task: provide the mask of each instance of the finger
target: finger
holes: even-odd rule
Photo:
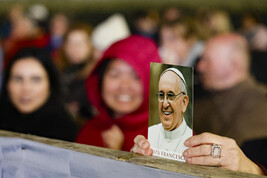
[[[131,148],[130,152],[137,153],[141,154],[136,145],[135,145]]]
[[[132,152],[137,153],[144,155],[145,155],[145,151],[146,150],[142,149],[135,144],[131,150]]]
[[[139,147],[135,144],[133,148],[131,150],[132,152],[137,153],[144,155],[151,156],[153,154],[153,150],[151,148],[143,149]]]
[[[203,156],[207,156],[211,155],[211,153],[212,145],[199,145],[201,146],[192,147],[188,149],[183,152],[183,156],[187,158],[194,157]]]
[[[223,142],[224,137],[209,133],[201,133],[203,134],[193,136],[187,139],[184,143],[185,146],[189,147],[193,147],[198,145],[207,144],[215,144],[213,143],[220,144],[220,146]]]
[[[105,130],[100,134],[105,135],[109,135],[111,131],[112,130],[108,129],[106,130]]]
[[[106,148],[110,148],[111,146],[111,144],[106,140],[105,139],[103,143]]]
[[[136,145],[142,149],[146,149],[150,147],[150,143],[148,141],[144,136],[140,135],[139,135],[135,137],[134,142]]]
[[[109,135],[102,134],[102,139],[104,143],[106,143],[110,140]]]
[[[108,140],[109,140],[109,142],[121,143],[122,144],[124,140],[124,136],[123,132],[122,132],[119,130],[113,130],[111,131],[107,133],[106,132],[105,139]]]
[[[110,130],[106,130],[101,133],[103,140],[107,140],[112,139],[112,131]]]
[[[102,138],[106,138],[108,135],[109,134],[105,131],[101,133],[102,137]]]
[[[103,134],[101,135],[106,135],[106,136],[110,135],[114,135],[118,132],[120,132],[120,128],[116,125],[112,125],[109,129],[107,129],[101,133]]]
[[[153,154],[153,150],[150,148],[149,148],[145,150],[145,155],[150,156]]]
[[[112,133],[112,127],[108,129],[107,129],[103,131],[102,130],[102,135],[108,135],[111,131]]]
[[[134,139],[134,143],[137,143],[141,140],[146,138],[142,135],[137,135]]]
[[[209,166],[221,166],[222,164],[222,159],[220,158],[214,158],[210,156],[201,156],[199,157],[194,157],[186,159],[186,162],[190,164],[206,165]]]
[[[124,139],[124,134],[120,128],[119,126],[115,125],[114,125],[112,129],[112,135],[115,137],[123,137]]]
[[[109,147],[110,146],[109,142],[110,138],[109,140],[109,135],[107,134],[103,134],[102,132],[102,137],[103,143],[105,147]]]
[[[121,130],[117,125],[113,125],[111,128],[112,131],[117,132],[121,132]]]

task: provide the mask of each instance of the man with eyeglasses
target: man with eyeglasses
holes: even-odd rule
[[[192,136],[192,129],[188,127],[184,118],[184,114],[187,108],[189,102],[189,98],[187,95],[186,82],[182,74],[178,69],[174,68],[168,68],[161,73],[159,81],[159,90],[156,95],[158,99],[160,119],[161,123],[149,127],[148,134],[148,139],[151,145],[151,148],[163,150],[182,154],[187,147],[184,145],[184,141],[188,138]]]

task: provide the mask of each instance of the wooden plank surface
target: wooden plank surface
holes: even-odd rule
[[[47,144],[53,146],[80,152],[112,159],[131,163],[143,166],[151,167],[172,172],[188,175],[202,177],[212,177],[216,178],[235,177],[261,177],[261,176],[231,171],[216,167],[200,166],[196,165],[192,165],[181,162],[166,159],[153,156],[150,157],[123,151],[119,151],[98,147],[69,142],[41,137],[36,136],[27,134],[22,134],[8,131],[0,130],[0,137],[14,137],[27,139],[29,140]]]

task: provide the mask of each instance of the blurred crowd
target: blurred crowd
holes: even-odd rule
[[[51,15],[48,8],[41,4],[36,4],[28,7],[14,5],[6,16],[6,23],[1,23],[0,29],[0,79],[1,83],[0,108],[0,129],[2,129],[79,142],[88,144],[129,151],[133,144],[134,137],[139,134],[147,135],[148,109],[149,62],[159,62],[196,68],[195,73],[195,94],[194,129],[197,134],[206,131],[234,138],[240,147],[246,145],[243,149],[249,151],[252,147],[249,141],[264,139],[260,143],[266,146],[267,132],[267,115],[266,111],[267,97],[267,69],[267,26],[251,14],[243,14],[239,27],[234,27],[231,17],[227,11],[219,10],[200,11],[193,14],[187,14],[182,10],[175,7],[168,7],[162,11],[152,10],[142,11],[135,13],[131,22],[122,14],[116,12],[97,24],[72,19],[62,12],[55,12]],[[226,35],[224,39],[217,43],[210,42],[206,50],[205,43],[219,35]],[[232,48],[223,50],[217,50],[216,45],[220,47],[221,43]],[[243,58],[229,62],[226,58],[237,58],[238,54]],[[260,160],[261,158],[251,154],[251,159]],[[231,36],[226,36],[231,32],[241,37]],[[128,100],[134,100],[133,105],[127,105]],[[246,114],[247,110],[254,110],[254,113]],[[238,124],[232,123],[236,116]],[[234,49],[242,52],[233,54]],[[116,97],[123,101],[117,103]],[[267,160],[261,161],[266,165]],[[231,39],[235,43],[232,47]],[[246,117],[251,117],[246,121]]]

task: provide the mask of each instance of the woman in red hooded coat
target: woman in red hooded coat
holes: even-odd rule
[[[133,140],[138,134],[147,135],[149,106],[149,84],[150,62],[160,62],[160,60],[156,45],[152,40],[141,36],[134,35],[115,43],[108,48],[87,79],[86,83],[88,98],[97,111],[97,115],[87,122],[81,130],[77,138],[77,142],[92,145],[114,149],[129,151],[134,144]]]

